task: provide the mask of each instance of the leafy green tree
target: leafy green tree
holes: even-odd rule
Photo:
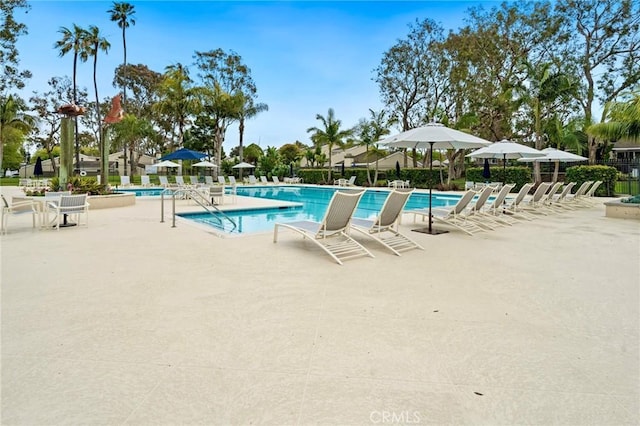
[[[4,160],[4,153],[5,147],[10,155],[10,158],[14,158],[17,151],[25,137],[35,124],[35,120],[30,116],[24,113],[24,103],[10,95],[7,97],[0,97],[0,164],[0,168],[3,174],[6,166]]]
[[[27,34],[27,26],[15,20],[15,11],[22,8],[26,14],[30,7],[26,0],[4,0],[0,2],[0,12],[2,17],[0,27],[0,66],[2,77],[0,80],[0,96],[4,97],[14,88],[20,89],[24,88],[26,79],[31,78],[31,72],[27,70],[19,70],[19,52],[16,46],[19,37]]]
[[[153,110],[153,106],[159,99],[159,87],[163,79],[163,75],[148,68],[146,65],[140,64],[135,65],[127,64],[118,66],[115,72],[113,83],[113,87],[121,87],[130,91],[131,95],[127,100],[126,112],[153,121],[157,118]]]
[[[264,154],[262,150],[259,145],[253,143],[249,145],[244,149],[244,160],[252,164],[256,165],[260,159]]]
[[[300,160],[301,156],[300,148],[295,144],[283,144],[279,149],[279,153],[282,160],[284,164],[296,163]]]
[[[102,164],[107,164],[107,157],[109,153],[104,148],[104,138],[102,130],[102,120],[100,110],[100,105],[97,82],[97,61],[100,50],[106,54],[110,48],[110,44],[106,38],[102,36],[98,27],[92,25],[87,29],[85,41],[87,48],[87,53],[89,57],[93,57],[93,77],[96,105],[95,109],[97,118],[98,128],[98,143],[101,148],[101,152]],[[101,181],[105,183],[105,186],[108,182],[108,172],[107,167],[101,167]]]
[[[90,47],[87,42],[89,35],[86,30],[73,23],[73,28],[61,27],[58,32],[62,34],[62,38],[55,43],[54,48],[58,50],[60,57],[66,56],[68,53],[73,52],[73,72],[72,76],[73,82],[73,104],[78,106],[77,85],[77,67],[78,59],[84,62],[88,59]],[[74,122],[74,134],[75,156],[76,165],[80,165],[79,156],[80,147],[79,144],[79,138],[78,119],[76,115]]]
[[[332,162],[332,151],[334,146],[343,142],[352,136],[353,132],[353,129],[341,129],[342,122],[336,119],[333,108],[329,108],[328,113],[326,117],[319,114],[316,115],[316,120],[320,121],[322,125],[321,127],[311,127],[307,129],[307,133],[313,133],[314,142],[327,145],[329,154],[328,158],[329,160],[328,181],[331,182]]]
[[[629,0],[561,0],[556,3],[555,7],[564,24],[563,31],[568,37],[563,65],[574,69],[579,74],[584,85],[576,98],[580,103],[584,113],[585,129],[595,122],[593,115],[594,103],[597,98],[603,106],[613,101],[625,91],[633,88],[640,79],[640,2]],[[598,139],[590,136],[588,144],[589,163],[595,162]],[[606,115],[604,110],[600,122],[605,121]]]
[[[277,148],[268,146],[263,156],[259,159],[258,169],[261,174],[269,177],[275,174],[275,175],[279,174],[277,172],[281,165],[281,159]]]

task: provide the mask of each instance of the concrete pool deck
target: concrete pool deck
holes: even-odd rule
[[[426,248],[394,256],[372,241],[356,235],[376,257],[351,260],[341,266],[293,232],[282,232],[276,245],[270,233],[223,239],[181,220],[172,229],[169,214],[161,224],[159,200],[139,198],[134,206],[90,211],[90,226],[32,232],[30,216],[10,217],[8,235],[0,237],[2,294],[1,424],[13,425],[88,424],[249,424],[301,425],[314,424],[585,424],[614,425],[639,423],[640,226],[637,221],[604,217],[604,205],[548,216],[471,237],[456,231],[436,237],[409,231],[415,227],[407,214],[401,229]],[[267,201],[238,197],[237,206],[254,206]],[[8,199],[20,190],[3,186],[0,190]]]

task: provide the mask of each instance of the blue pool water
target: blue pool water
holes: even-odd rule
[[[321,221],[331,198],[336,188],[324,188],[289,186],[270,186],[268,187],[238,187],[236,192],[240,195],[302,203],[302,206],[231,211],[224,212],[225,215],[236,223],[235,229],[231,222],[220,216],[214,217],[208,213],[191,213],[179,214],[183,218],[206,224],[227,232],[244,234],[271,231],[276,222],[286,222],[304,220]],[[366,190],[359,203],[354,216],[361,218],[374,218],[378,213],[388,193],[387,191],[373,190]],[[404,210],[423,208],[428,207],[428,194],[413,193]],[[433,195],[433,207],[441,207],[453,205],[461,198],[455,195]]]

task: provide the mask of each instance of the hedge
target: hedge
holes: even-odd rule
[[[618,172],[614,167],[598,165],[581,165],[567,168],[565,176],[565,182],[576,182],[576,188],[586,181],[595,181],[599,180],[603,181],[603,184],[599,186],[595,192],[594,196],[614,196],[615,186]]]
[[[519,191],[524,184],[532,182],[532,174],[530,168],[522,166],[514,166],[510,167],[506,167],[506,171],[501,167],[490,167],[491,176],[490,181],[493,182],[498,182],[515,183],[516,185],[513,191]],[[486,182],[487,180],[482,176],[483,168],[477,167],[466,168],[466,181],[481,182]]]

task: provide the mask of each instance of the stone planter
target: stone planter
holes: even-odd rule
[[[121,207],[135,205],[135,193],[114,193],[116,194],[104,195],[95,195],[89,196],[87,200],[90,205],[90,210],[103,209]]]
[[[619,200],[615,200],[613,201],[605,202],[605,216],[615,218],[631,219],[640,220],[640,204],[627,203],[623,203]]]

